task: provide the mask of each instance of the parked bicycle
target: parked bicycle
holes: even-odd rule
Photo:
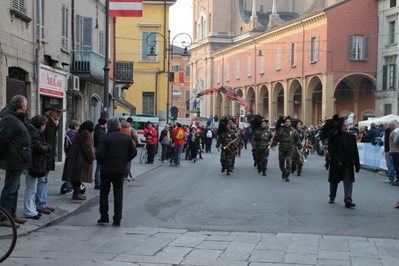
[[[2,226],[0,226],[0,263],[7,259],[10,255],[14,249],[16,244],[17,238],[17,230],[16,225],[13,218],[12,217],[4,208],[0,206],[0,221],[1,219]],[[6,225],[10,225],[11,226],[6,226]]]
[[[144,144],[144,146],[142,148],[140,155],[140,164],[144,162],[145,164],[147,161],[147,156],[148,158],[147,149],[147,145],[145,140],[140,140],[142,144]]]

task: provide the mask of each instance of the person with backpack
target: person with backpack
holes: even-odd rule
[[[75,120],[71,120],[69,123],[68,129],[65,135],[64,140],[64,151],[66,156],[68,156],[68,154],[72,145],[73,138],[74,138],[79,129],[80,125],[80,123],[79,122]],[[65,192],[66,195],[72,195],[73,193],[73,187],[72,182],[67,181],[65,184],[66,191]]]
[[[204,138],[205,146],[205,152],[207,153],[211,153],[211,150],[213,138],[214,136],[212,131],[211,128],[207,127],[206,129],[205,140]]]
[[[185,144],[186,133],[182,127],[183,126],[179,123],[176,123],[176,127],[173,131],[172,134],[172,138],[173,142],[175,145],[175,166],[179,167],[180,165],[181,156],[184,144]]]

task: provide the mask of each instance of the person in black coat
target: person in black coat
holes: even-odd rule
[[[20,177],[24,169],[28,169],[32,166],[31,145],[31,141],[26,122],[27,98],[21,95],[15,95],[7,105],[0,112],[0,169],[6,170],[4,185],[3,189],[1,193],[0,204],[14,219],[17,224],[17,228],[21,224],[25,223],[27,219],[23,219],[16,216],[18,197],[18,192],[20,185]],[[11,227],[10,221],[4,219],[4,217],[0,217],[0,225]]]
[[[329,170],[329,176],[328,180],[330,184],[330,196],[329,204],[334,204],[338,185],[343,180],[344,188],[344,200],[346,208],[352,208],[356,206],[356,204],[352,202],[352,192],[353,184],[355,181],[355,172],[358,173],[360,169],[359,155],[356,140],[356,136],[348,132],[349,124],[345,118],[339,118],[337,114],[331,123],[335,123],[335,133],[329,137],[328,145],[328,149],[331,162],[331,166]],[[327,121],[326,124],[330,122]]]
[[[109,218],[108,213],[109,209],[108,200],[108,196],[110,191],[111,183],[113,187],[114,203],[114,208],[113,225],[119,226],[122,218],[123,188],[124,177],[126,173],[127,163],[137,155],[137,151],[132,142],[131,136],[120,131],[118,118],[111,117],[107,122],[108,132],[101,137],[100,142],[95,153],[97,161],[101,166],[100,205],[99,209],[101,218],[96,222],[100,224],[109,223]]]
[[[376,137],[379,137],[380,135],[380,131],[376,128],[376,124],[375,123],[371,123],[370,125],[370,129],[362,140],[362,142],[369,143],[373,144],[374,146],[376,143]]]
[[[47,173],[46,162],[46,153],[51,153],[52,149],[50,145],[46,142],[44,137],[43,132],[46,126],[47,120],[46,116],[37,115],[32,118],[30,124],[28,128],[31,139],[32,145],[32,157],[33,167],[29,169],[29,170],[25,177],[26,185],[25,193],[24,198],[24,213],[25,217],[37,220],[41,217],[37,211],[35,201],[35,197],[37,186],[37,181],[38,177],[42,177]]]
[[[93,139],[94,143],[94,147],[96,150],[98,146],[101,138],[106,132],[107,123],[107,119],[105,118],[100,118],[98,119],[98,123],[95,127],[94,130]],[[100,189],[101,180],[100,177],[101,166],[97,161],[94,177],[95,186],[94,189]]]

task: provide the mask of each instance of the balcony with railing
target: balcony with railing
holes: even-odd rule
[[[103,79],[104,75],[104,70],[103,70],[105,63],[105,57],[91,50],[71,50],[71,57],[70,72],[79,76],[81,75],[90,76],[94,78],[99,78]]]
[[[117,61],[115,67],[115,81],[118,83],[125,83],[132,84],[133,82],[133,69],[134,71],[133,61]]]

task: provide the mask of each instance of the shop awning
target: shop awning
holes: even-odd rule
[[[125,109],[126,110],[132,115],[136,114],[136,107],[126,100],[122,98],[113,98],[114,102],[115,105]]]

